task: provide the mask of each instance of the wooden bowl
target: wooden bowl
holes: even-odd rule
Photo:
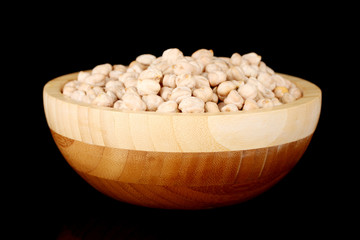
[[[303,92],[303,97],[297,101],[272,108],[255,110],[249,112],[201,114],[139,112],[123,112],[110,108],[94,106],[76,102],[62,95],[61,90],[65,83],[76,78],[77,72],[59,77],[48,82],[44,87],[43,98],[46,118],[53,137],[61,153],[74,170],[91,185],[102,193],[121,201],[148,207],[172,209],[203,209],[235,204],[250,199],[267,190],[287,174],[299,160],[306,149],[317,126],[321,107],[321,91],[316,85],[299,78],[283,74],[281,75],[295,83]]]

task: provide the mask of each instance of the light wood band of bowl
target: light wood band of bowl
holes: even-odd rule
[[[247,200],[267,190],[287,174],[296,164],[303,154],[311,140],[311,136],[289,143],[271,147],[248,150],[208,153],[170,153],[129,150],[92,145],[68,138],[51,131],[54,139],[59,149],[67,161],[78,174],[99,191],[115,199],[134,204],[150,207],[180,209],[196,209],[229,205]]]
[[[122,149],[161,152],[212,152],[233,151],[262,148],[281,145],[303,139],[313,134],[319,118],[321,106],[321,90],[315,85],[305,80],[284,74],[279,74],[295,83],[303,92],[303,97],[295,102],[275,107],[271,109],[262,109],[246,112],[206,114],[199,114],[139,112],[123,112],[110,108],[94,106],[74,101],[61,94],[61,89],[66,82],[77,78],[77,72],[59,77],[47,83],[44,88],[43,94],[45,114],[50,129],[64,137],[85,143]]]

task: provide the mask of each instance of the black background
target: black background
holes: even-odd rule
[[[26,144],[25,149],[13,150],[15,164],[22,170],[15,178],[20,180],[11,189],[12,222],[17,227],[11,232],[15,237],[25,232],[29,236],[47,239],[92,239],[179,239],[210,238],[229,239],[242,237],[246,234],[288,238],[345,234],[352,230],[352,226],[338,227],[347,220],[343,215],[349,213],[343,200],[351,198],[341,181],[341,165],[339,159],[346,160],[345,154],[337,151],[342,139],[333,126],[340,124],[334,111],[342,105],[334,95],[334,85],[338,80],[337,69],[347,46],[339,42],[347,31],[335,16],[339,11],[325,6],[297,5],[287,6],[277,11],[264,8],[262,13],[257,7],[243,8],[231,4],[223,5],[213,5],[201,11],[183,3],[182,8],[171,7],[160,10],[153,6],[142,6],[142,13],[134,6],[118,7],[98,4],[91,10],[71,7],[55,12],[47,11],[31,14],[10,31],[17,34],[12,40],[19,54],[15,57],[17,72],[21,77],[21,88],[30,101],[22,101],[18,106],[32,113],[12,120],[17,124],[26,125],[19,133]],[[188,211],[151,209],[118,202],[99,193],[78,176],[65,161],[52,139],[43,111],[42,90],[47,81],[61,75],[91,68],[100,63],[127,64],[144,52],[160,56],[165,49],[177,47],[187,56],[199,48],[213,49],[216,56],[230,56],[235,52],[242,54],[253,51],[262,56],[264,62],[276,71],[300,77],[313,82],[321,88],[323,95],[322,110],[318,126],[311,142],[303,157],[290,173],[274,187],[258,197],[237,205],[210,210]],[[16,137],[9,142],[15,143],[19,141]],[[59,8],[46,6],[49,10]]]

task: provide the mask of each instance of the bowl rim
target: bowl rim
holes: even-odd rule
[[[180,112],[176,113],[162,113],[150,111],[142,111],[120,110],[116,109],[112,107],[107,107],[99,106],[88,103],[79,102],[72,99],[62,94],[61,90],[66,83],[70,81],[75,80],[77,75],[80,72],[75,72],[63,75],[62,75],[51,80],[47,82],[44,86],[43,90],[43,94],[47,94],[52,97],[56,98],[58,100],[73,104],[91,108],[98,109],[104,111],[110,111],[121,112],[129,114],[145,114],[161,116],[161,115],[181,117],[179,116],[206,116],[227,115],[250,114],[255,114],[259,113],[281,111],[281,110],[293,108],[298,106],[313,101],[316,97],[321,99],[322,93],[321,89],[313,83],[304,79],[290,75],[276,72],[277,74],[294,83],[297,87],[301,89],[303,96],[293,102],[280,105],[269,108],[264,108],[256,109],[248,111],[228,112],[208,113],[209,112],[199,113],[184,113]]]

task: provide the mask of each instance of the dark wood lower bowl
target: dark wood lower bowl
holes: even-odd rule
[[[94,145],[85,143],[62,136],[52,131],[53,138],[61,152],[67,161],[77,173],[97,190],[115,199],[132,204],[155,208],[174,209],[203,209],[236,204],[252,198],[264,192],[280,180],[294,167],[305,151],[311,139],[312,135],[299,140],[271,147],[237,151],[215,152],[201,152],[181,153],[128,150]]]

